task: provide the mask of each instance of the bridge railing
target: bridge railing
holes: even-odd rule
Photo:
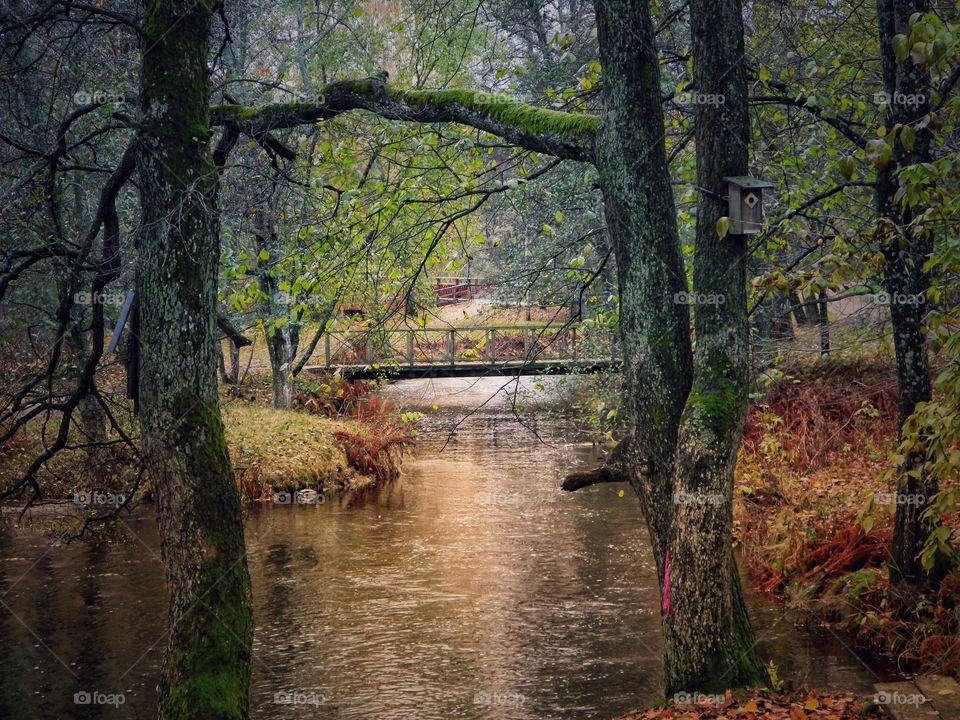
[[[587,335],[579,328],[574,326],[540,327],[516,326],[493,327],[415,328],[358,330],[328,333],[323,340],[323,363],[327,368],[384,364],[409,365],[456,365],[467,364],[490,365],[501,363],[578,361],[611,358],[615,352],[615,333],[593,331]]]

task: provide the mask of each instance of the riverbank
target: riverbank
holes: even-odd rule
[[[907,616],[894,617],[886,601],[893,514],[898,495],[889,473],[890,455],[896,447],[896,379],[891,365],[860,362],[801,364],[786,369],[751,406],[737,467],[734,500],[734,534],[755,585],[801,613],[808,623],[848,634],[857,650],[887,659],[905,672],[924,672],[958,676],[960,668],[960,574],[955,570]],[[955,535],[958,531],[956,513],[941,518]]]
[[[887,604],[888,570],[895,503],[912,499],[898,493],[890,470],[897,445],[897,382],[891,348],[878,339],[864,340],[852,332],[835,337],[835,350],[827,360],[817,350],[817,337],[808,333],[778,347],[778,364],[755,376],[746,425],[735,471],[733,536],[752,588],[773,598],[809,629],[825,629],[848,642],[860,657],[903,674],[930,673],[960,677],[960,572],[955,565],[936,590],[922,597],[910,613],[895,615]],[[565,414],[599,439],[620,436],[623,431],[617,413],[620,396],[616,375],[605,378],[574,378],[559,396],[566,406]],[[960,515],[955,507],[939,517],[954,549],[960,539]]]
[[[269,407],[269,379],[252,378],[243,386],[223,386],[221,394],[221,408],[226,440],[243,502],[295,500],[296,491],[307,490],[310,498],[360,492],[398,477],[404,452],[415,441],[414,417],[400,415],[391,404],[372,395],[374,384],[349,384],[330,378],[299,384],[294,409],[280,410]],[[114,432],[106,432],[97,447],[92,447],[76,424],[71,429],[67,447],[55,454],[36,474],[45,501],[61,511],[40,513],[42,517],[61,515],[78,517],[121,504],[129,498],[140,499],[148,491],[139,474],[136,452]],[[38,418],[0,451],[0,486],[7,487],[18,481],[55,435],[59,421],[46,425]],[[138,429],[127,402],[114,407],[115,418],[136,447]],[[23,503],[13,503],[9,508],[16,511]],[[73,506],[63,501],[78,500]]]

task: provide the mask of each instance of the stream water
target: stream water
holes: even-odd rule
[[[418,449],[405,463],[403,477],[376,495],[309,506],[258,506],[250,510],[246,532],[255,608],[252,702],[254,718],[539,719],[610,718],[655,699],[661,691],[659,615],[655,574],[635,499],[608,485],[566,495],[557,488],[567,470],[594,461],[593,450],[562,423],[539,422],[534,431],[518,423],[497,399],[464,420],[465,412],[490,398],[505,379],[398,382],[386,391],[404,406],[431,408]],[[0,530],[0,718],[153,718],[158,673],[165,636],[165,594],[151,509],[124,519],[135,541],[106,551],[80,545],[53,548],[40,532]],[[837,637],[798,630],[771,600],[749,597],[762,654],[777,663],[781,676],[825,687],[867,692],[875,678]]]

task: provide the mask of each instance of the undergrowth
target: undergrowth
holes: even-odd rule
[[[892,538],[893,490],[886,472],[897,434],[896,381],[892,368],[881,365],[849,363],[820,363],[786,369],[758,393],[749,411],[736,474],[735,532],[755,585],[764,592],[775,593],[814,622],[832,624],[850,633],[858,647],[893,658],[906,669],[957,675],[960,670],[960,574],[955,568],[934,593],[922,598],[910,615],[897,617],[887,608],[887,566]],[[953,533],[959,532],[952,516]]]

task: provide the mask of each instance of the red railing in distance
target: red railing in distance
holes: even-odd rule
[[[467,301],[482,296],[491,285],[490,281],[484,278],[444,277],[436,277],[434,287],[437,298],[437,305],[440,306]]]

